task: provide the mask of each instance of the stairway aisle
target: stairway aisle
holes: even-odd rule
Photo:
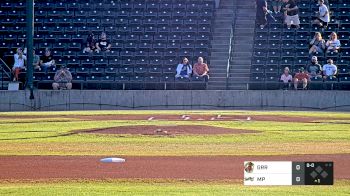
[[[209,64],[210,74],[210,78],[207,89],[210,90],[222,90],[226,89],[226,82],[227,64],[229,56],[229,48],[231,28],[233,23],[233,10],[236,0],[221,0],[220,6],[216,11],[216,17],[215,15],[213,38],[211,42],[212,48],[210,66]]]
[[[250,80],[250,75],[251,61],[253,49],[254,39],[254,33],[255,25],[256,11],[254,3],[252,1],[244,0],[237,0],[237,9],[235,21],[233,41],[233,47],[232,49],[233,53],[231,59],[230,75],[228,85],[229,83],[229,90],[243,90],[247,89],[247,85],[239,82],[245,82]]]

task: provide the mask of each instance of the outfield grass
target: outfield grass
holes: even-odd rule
[[[67,195],[121,195],[125,196],[132,195],[210,195],[252,195],[250,196],[261,195],[277,196],[286,195],[322,195],[326,196],[333,195],[350,195],[349,181],[342,181],[338,181],[334,186],[267,186],[263,187],[253,186],[244,186],[240,183],[236,182],[213,183],[203,182],[151,182],[141,182],[135,181],[125,182],[121,181],[93,182],[67,182],[45,183],[6,183],[0,184],[0,195]]]
[[[11,118],[0,118],[0,155],[101,155],[146,156],[190,156],[207,155],[211,156],[220,155],[281,155],[304,154],[341,154],[350,153],[350,113],[318,112],[286,112],[276,111],[272,112],[240,111],[87,111],[75,112],[42,112],[0,113],[0,116],[11,116]],[[29,182],[25,181],[13,182],[0,181],[0,195],[350,195],[350,181],[340,180],[333,186],[306,186],[282,187],[278,186],[264,187],[244,187],[241,182],[218,182],[164,181],[138,181],[108,180],[104,181],[68,181],[46,182]],[[277,122],[247,121],[141,121],[120,120],[102,121],[92,121],[69,118],[68,115],[112,115],[115,114],[179,114],[266,115],[282,115],[320,117],[324,123]],[[237,129],[252,130],[259,131],[255,133],[212,135],[188,135],[168,136],[118,135],[92,134],[70,134],[77,130],[81,130],[134,125],[205,125]],[[335,118],[341,118],[344,120],[326,120],[330,117]],[[29,118],[36,115],[45,116],[45,118]]]
[[[67,118],[55,118],[33,119],[28,118],[22,119],[20,115],[10,119],[0,119],[0,155],[108,155],[112,154],[136,156],[163,156],[200,155],[276,155],[299,154],[317,154],[350,153],[350,137],[349,124],[344,124],[348,121],[337,121],[337,124],[323,123],[274,122],[254,121],[143,121],[120,121],[116,120],[108,121],[90,121]],[[254,130],[259,133],[214,135],[181,135],[172,137],[156,136],[128,135],[82,134],[66,135],[77,130],[135,125],[175,125],[205,125],[237,129]],[[110,114],[114,112],[104,112],[99,111],[95,113],[89,111],[88,115]],[[317,148],[308,148],[316,142],[320,143]],[[85,112],[67,112],[77,114],[88,114]],[[164,113],[166,111],[157,111],[153,114]],[[133,111],[129,113],[140,113],[140,111]],[[27,113],[20,113],[27,116]],[[141,111],[148,113],[150,111]],[[55,112],[62,114],[64,112]]]

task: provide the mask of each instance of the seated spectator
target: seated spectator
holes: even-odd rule
[[[192,67],[187,58],[183,58],[182,63],[178,64],[176,71],[176,76],[174,77],[179,78],[183,77],[185,78],[189,78],[192,74]]]
[[[317,17],[317,19],[313,21],[313,24],[315,24],[321,27],[325,28],[327,27],[329,22],[330,22],[330,17],[328,7],[324,4],[324,0],[320,0],[318,1],[319,5],[319,11]]]
[[[193,72],[194,76],[204,77],[207,81],[209,77],[208,73],[209,69],[207,64],[205,62],[204,64],[204,59],[201,57],[199,57],[198,60],[198,62],[194,64],[193,68]]]
[[[285,16],[285,23],[286,23],[288,28],[291,28],[291,25],[293,25],[297,28],[299,28],[300,22],[298,13],[299,11],[299,9],[295,1],[296,0],[283,0],[284,3],[286,3],[285,7],[283,8]]]
[[[91,53],[95,51],[96,49],[96,41],[93,33],[91,32],[90,32],[87,38],[87,42],[86,42],[87,44],[83,51],[83,53]]]
[[[319,65],[318,60],[316,56],[313,56],[311,59],[311,64],[310,62],[307,66],[307,73],[308,73],[310,77],[317,78],[321,78],[322,76],[322,68],[320,64]]]
[[[330,36],[330,38],[326,43],[326,45],[327,53],[332,52],[338,52],[340,48],[341,44],[337,37],[337,34],[334,32],[332,32]]]
[[[317,52],[319,53],[323,53],[325,49],[325,41],[322,37],[321,33],[317,32],[316,32],[314,37],[310,42],[310,44],[311,46],[309,50],[309,54],[312,54]]]
[[[53,89],[56,90],[62,89],[66,89],[70,90],[72,87],[72,82],[71,84],[72,78],[72,76],[70,72],[65,66],[61,66],[61,68],[60,69],[56,71],[56,73],[54,77],[54,83],[52,85]]]
[[[36,55],[35,50],[34,48],[33,50],[33,69],[39,71],[41,71],[40,64],[40,59],[39,55]]]
[[[300,83],[304,84],[303,85],[303,90],[306,90],[309,78],[308,72],[307,74],[302,66],[299,70],[299,72],[295,74],[294,79],[294,89],[297,90],[299,82]]]
[[[272,6],[275,14],[276,14],[280,13],[281,9],[283,3],[282,0],[273,0],[272,2]]]
[[[280,80],[282,83],[282,89],[286,90],[289,89],[290,85],[290,82],[292,82],[292,75],[289,74],[289,70],[290,71],[288,67],[285,67],[284,69],[284,73],[281,75]]]
[[[22,69],[26,69],[25,65],[25,61],[27,60],[26,56],[23,53],[23,52],[22,48],[18,48],[16,54],[14,54],[14,64],[12,68],[12,71],[14,75],[13,81],[18,81],[19,78],[18,77]]]
[[[52,54],[51,55],[51,51],[47,48],[45,51],[45,54],[41,57],[40,64],[43,71],[47,72],[47,69],[51,67],[56,67],[55,61]]]
[[[102,31],[101,36],[99,40],[96,44],[96,52],[104,51],[105,52],[110,52],[111,46],[111,44],[109,40],[108,40],[105,32],[103,32]]]
[[[327,62],[328,63],[324,65],[322,69],[323,69],[323,76],[324,74],[323,78],[326,80],[331,77],[334,78],[336,78],[337,70],[337,66],[333,64],[333,60],[332,59],[328,59]]]
[[[257,20],[257,24],[260,25],[260,28],[264,28],[265,26],[266,24],[267,26],[267,21],[266,14],[268,10],[267,8],[267,4],[266,0],[256,0],[257,13],[256,14]]]

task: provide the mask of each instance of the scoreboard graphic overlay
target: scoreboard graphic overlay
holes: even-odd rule
[[[334,181],[333,176],[333,172],[334,162],[302,162],[280,161],[244,161],[244,185],[333,185]]]

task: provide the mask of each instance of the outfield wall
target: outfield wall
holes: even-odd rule
[[[0,111],[28,111],[35,110],[39,111],[56,110],[102,110],[125,109],[267,109],[272,110],[276,109],[281,110],[329,110],[350,111],[350,91],[284,91],[280,90],[268,91],[224,91],[220,90],[204,91],[199,90],[191,91],[176,90],[174,91],[128,91],[82,90],[61,91],[42,90],[38,91],[34,91],[34,100],[29,99],[30,94],[29,91],[0,91]]]

